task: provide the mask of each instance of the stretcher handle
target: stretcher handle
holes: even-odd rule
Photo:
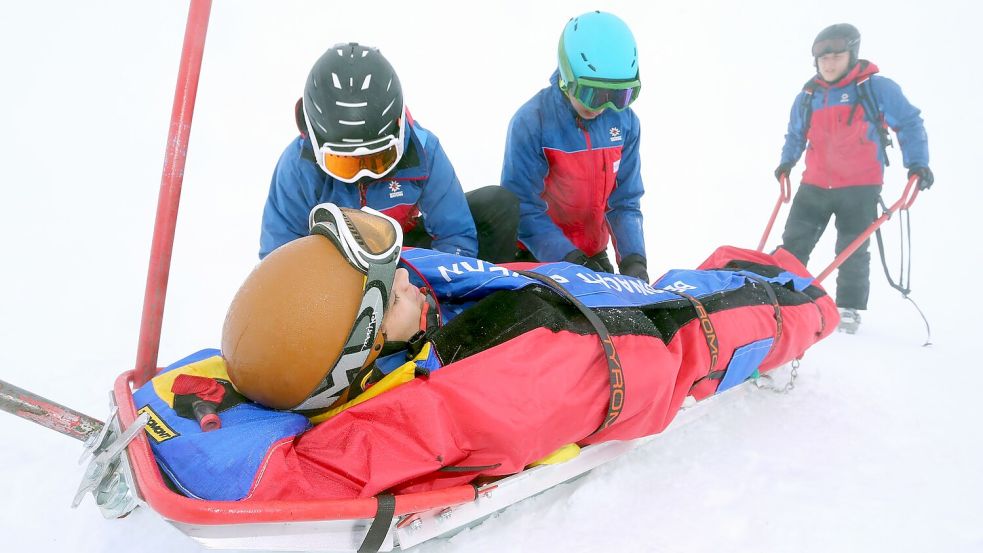
[[[774,223],[781,208],[782,204],[790,203],[791,195],[791,188],[788,174],[784,174],[779,177],[780,193],[777,199],[766,227],[757,247],[757,251],[762,252],[773,227]]]
[[[900,198],[890,207],[836,257],[827,268],[816,277],[815,282],[820,283],[833,271],[837,268],[851,255],[885,222],[898,210],[907,210],[912,206],[920,190],[916,185],[919,179],[919,175],[913,174],[909,178],[906,186]]]

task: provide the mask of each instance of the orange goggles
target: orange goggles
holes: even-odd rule
[[[362,176],[370,176],[381,179],[396,163],[400,159],[401,148],[394,143],[390,143],[386,148],[372,153],[356,155],[333,152],[322,146],[318,154],[318,163],[325,172],[338,179],[347,182],[353,182]]]
[[[310,121],[305,106],[304,115],[309,137],[318,166],[329,175],[338,180],[348,183],[353,183],[363,177],[382,178],[391,171],[401,158],[404,150],[404,139],[406,123],[405,112],[400,116],[395,132],[379,139],[366,142],[345,139],[345,143],[319,143]]]

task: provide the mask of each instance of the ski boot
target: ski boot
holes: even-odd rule
[[[861,317],[858,311],[853,308],[844,308],[840,310],[840,322],[838,326],[838,331],[847,333],[848,334],[855,334],[857,331],[861,321]]]

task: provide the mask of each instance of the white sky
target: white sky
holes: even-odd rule
[[[860,56],[874,61],[924,113],[937,185],[913,209],[915,297],[932,321],[935,347],[919,350],[920,319],[884,282],[875,264],[872,303],[860,337],[834,336],[803,363],[801,387],[789,399],[764,398],[729,411],[563,490],[520,506],[452,541],[430,546],[432,551],[494,550],[512,546],[531,551],[551,544],[566,549],[785,551],[926,550],[935,538],[947,551],[982,549],[983,483],[977,467],[983,464],[974,372],[981,302],[974,288],[980,267],[980,140],[983,49],[977,29],[983,10],[970,1],[795,2],[375,2],[370,6],[337,2],[214,1],[181,204],[160,357],[162,365],[200,348],[217,346],[227,303],[256,260],[260,216],[275,161],[295,132],[292,110],[311,64],[333,42],[357,41],[378,46],[398,69],[414,117],[439,136],[466,190],[498,182],[507,122],[518,106],[543,86],[555,65],[555,42],[567,18],[600,7],[627,20],[639,43],[643,90],[636,107],[643,129],[644,214],[650,273],[695,265],[720,244],[756,246],[778,189],[770,174],[777,163],[791,102],[812,71],[808,48],[819,29],[834,22],[851,21],[864,33]],[[0,23],[3,196],[0,202],[0,378],[103,418],[111,381],[133,364],[153,220],[185,21],[187,2],[103,2],[35,1],[8,6]],[[147,551],[197,551],[198,547],[145,510],[122,521],[103,521],[89,501],[76,512],[67,508],[82,470],[74,464],[80,444],[2,414],[0,472],[7,483],[0,519],[6,550],[118,551],[148,538]],[[884,196],[896,199],[905,175],[895,148]],[[826,239],[814,255],[817,270],[833,255]],[[712,469],[723,455],[732,459],[727,478]],[[871,504],[864,485],[880,498]]]

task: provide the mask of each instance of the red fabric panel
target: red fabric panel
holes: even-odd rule
[[[543,200],[547,203],[547,214],[577,248],[592,256],[605,250],[609,240],[609,231],[606,220],[607,201],[615,187],[617,174],[611,168],[621,159],[622,147],[592,149],[570,152],[548,148],[542,148],[550,169],[544,180]]]

